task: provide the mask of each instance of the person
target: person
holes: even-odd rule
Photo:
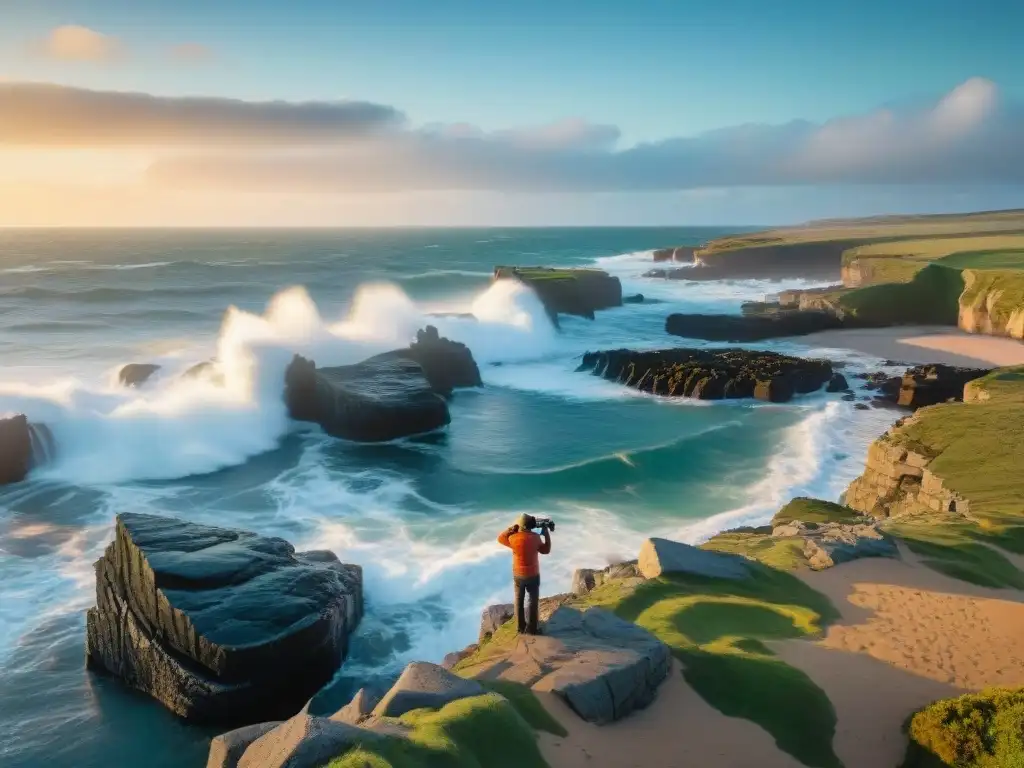
[[[513,550],[514,612],[518,634],[538,635],[538,621],[540,576],[539,555],[551,553],[550,531],[544,527],[541,536],[532,531],[537,522],[531,515],[522,514],[516,523],[498,535],[498,542]],[[524,599],[529,594],[529,618],[524,618]]]

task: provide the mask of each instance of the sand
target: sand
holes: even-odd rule
[[[909,714],[936,700],[995,685],[1023,686],[1024,678],[1024,591],[983,589],[945,576],[925,567],[913,554],[901,547],[901,559],[865,559],[818,572],[802,571],[798,575],[815,589],[829,596],[842,616],[819,640],[787,640],[768,643],[782,660],[804,671],[830,697],[837,715],[834,749],[847,768],[895,768],[902,760],[907,744],[901,728]],[[568,738],[541,736],[541,749],[552,768],[683,768],[690,766],[785,768],[801,764],[776,748],[771,737],[752,722],[724,716],[709,706],[687,684],[676,667],[650,707],[615,724],[599,727],[584,723],[555,697],[544,698],[544,704],[570,731]]]
[[[1024,342],[1010,338],[970,334],[943,326],[906,326],[902,327],[871,329],[856,329],[825,331],[791,339],[792,343],[816,349],[843,349],[910,364],[941,363],[972,367],[1006,366],[1024,364]]]

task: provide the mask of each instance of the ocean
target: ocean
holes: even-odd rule
[[[496,534],[524,511],[556,519],[553,551],[543,564],[543,593],[567,591],[573,570],[634,557],[644,537],[659,535],[695,542],[730,526],[765,522],[789,497],[806,493],[834,499],[860,471],[867,446],[894,418],[890,411],[857,411],[833,395],[813,394],[784,405],[657,399],[575,370],[584,351],[622,347],[653,348],[688,344],[664,333],[664,317],[675,311],[738,312],[741,302],[809,281],[692,283],[644,278],[655,247],[703,243],[726,229],[425,229],[316,231],[0,230],[0,415],[20,413],[52,427],[58,459],[23,483],[0,489],[0,763],[7,767],[107,768],[111,765],[185,768],[204,765],[211,730],[184,725],[152,700],[84,670],[84,610],[94,602],[93,564],[109,541],[117,512],[150,512],[285,537],[300,549],[327,548],[364,568],[367,613],[332,689],[340,701],[362,683],[386,680],[412,659],[435,661],[475,640],[482,607],[511,599],[508,556],[495,543]],[[427,323],[471,348],[486,386],[456,392],[446,433],[381,445],[350,445],[287,419],[281,398],[283,369],[296,351],[323,365],[346,364],[408,343]],[[565,316],[554,330],[533,293],[518,285],[489,280],[495,265],[598,266],[621,277],[625,294],[643,293],[648,301],[598,313],[594,321]],[[117,386],[117,370],[129,361],[162,365],[154,381],[137,390]],[[756,346],[845,360],[852,371],[881,362],[839,350],[812,350],[791,341]],[[187,367],[215,357],[224,383],[179,378]]]

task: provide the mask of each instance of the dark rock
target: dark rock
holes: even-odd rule
[[[456,675],[438,665],[425,662],[413,662],[406,666],[398,680],[373,709],[373,715],[380,717],[398,717],[414,709],[425,708],[438,709],[455,700],[484,694],[488,691],[477,681],[463,678]]]
[[[435,392],[420,363],[388,353],[353,365],[317,369],[312,361],[296,355],[285,373],[285,401],[292,419],[317,423],[330,435],[352,440],[370,442],[383,441],[432,431],[449,424],[450,416],[444,399]]]
[[[854,408],[858,410],[870,410],[870,406],[866,405],[865,403],[859,402],[854,404]]]
[[[237,768],[239,762],[246,749],[258,739],[281,724],[281,721],[271,721],[242,727],[217,736],[211,740],[207,764],[206,768]]]
[[[550,316],[554,319],[561,313],[593,319],[595,311],[619,306],[623,304],[620,280],[601,270],[591,269],[562,269],[542,267],[512,267],[500,266],[495,268],[494,279],[515,279],[529,286],[537,294]]]
[[[697,246],[680,246],[676,247],[658,249],[653,252],[653,262],[659,262],[672,261],[686,263],[692,263],[694,260],[694,254],[697,249]]]
[[[950,400],[962,401],[964,388],[967,383],[989,373],[991,369],[980,369],[937,364],[912,367],[906,371],[900,382],[900,388],[897,394],[897,404],[903,407],[914,409],[946,402]]]
[[[24,480],[30,471],[51,461],[55,455],[55,444],[50,428],[41,424],[31,424],[24,415],[19,415],[0,420],[0,486]]]
[[[416,341],[407,349],[390,352],[370,358],[367,362],[401,358],[413,360],[421,366],[425,375],[433,390],[444,397],[450,397],[454,388],[475,387],[483,386],[479,369],[468,347],[463,344],[441,337],[434,326],[428,326],[417,332]]]
[[[841,399],[845,401],[852,402],[857,400],[857,395],[851,392],[843,395]]]
[[[844,327],[844,322],[833,313],[821,311],[783,311],[773,313],[740,315],[710,314],[671,314],[666,321],[666,330],[669,334],[688,338],[732,342],[749,342],[773,338],[797,336]]]
[[[841,278],[842,251],[864,243],[856,240],[831,240],[825,241],[779,243],[781,244],[759,243],[715,251],[713,242],[710,249],[703,247],[694,256],[694,266],[665,271],[666,278],[699,281],[758,279],[776,280],[791,278],[839,282]]]
[[[727,579],[744,579],[750,575],[750,563],[742,556],[701,549],[687,544],[660,538],[651,538],[644,541],[640,551],[637,568],[642,576],[647,579],[653,579],[665,574],[682,573],[707,577]]]
[[[111,673],[129,685],[152,696],[181,717],[198,722],[251,723],[288,717],[298,711],[309,697],[332,677],[345,656],[348,637],[362,616],[362,571],[358,566],[341,564],[331,552],[296,553],[287,541],[243,531],[200,525],[157,515],[125,514],[118,516],[114,540],[96,565],[98,604],[87,613],[87,663],[91,669]]]
[[[129,387],[138,387],[144,384],[157,372],[161,369],[161,366],[156,364],[134,364],[126,364],[120,371],[118,377],[120,384]]]
[[[771,352],[734,349],[706,350],[678,348],[655,351],[618,350],[586,353],[578,370],[587,371],[645,392],[665,396],[684,396],[702,399],[758,398],[774,402],[784,402],[797,393],[804,394],[820,389],[832,376],[831,364],[826,360],[807,360]]]
[[[826,391],[830,393],[849,391],[849,385],[846,378],[841,373],[834,373],[826,386]]]
[[[645,299],[643,294],[637,294],[629,296],[623,298],[623,304],[637,304],[644,303]]]

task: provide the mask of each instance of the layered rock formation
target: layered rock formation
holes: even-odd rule
[[[786,402],[795,395],[813,392],[826,384],[832,376],[831,362],[824,360],[807,360],[771,352],[735,349],[705,350],[679,348],[655,351],[618,350],[586,353],[578,370],[588,371],[642,391],[664,396],[684,396],[702,399],[756,398],[773,402]]]
[[[125,514],[118,516],[114,540],[96,565],[96,607],[88,610],[86,655],[89,668],[115,675],[126,684],[152,696],[177,715],[196,722],[255,722],[292,716],[333,675],[345,656],[348,638],[363,614],[361,567],[343,564],[329,551],[297,553],[287,541],[243,531],[200,525],[172,518],[140,514]]]
[[[696,250],[694,254],[694,266],[671,270],[659,270],[648,273],[648,276],[697,281],[732,279],[772,279],[795,278],[838,281],[840,277],[842,253],[861,241],[851,240],[825,240],[813,242],[761,243],[750,240],[748,245],[733,248],[731,244],[713,242]]]
[[[52,460],[55,454],[55,443],[51,432],[46,425],[29,423],[25,415],[19,415],[0,420],[0,486],[24,480],[32,469],[42,466]]]
[[[313,361],[296,356],[286,370],[284,398],[291,418],[318,423],[329,435],[356,441],[377,442],[432,431],[448,425],[450,417],[445,400],[434,390],[421,364],[400,355],[387,354],[352,365],[318,369]]]
[[[949,401],[962,401],[966,383],[987,375],[992,370],[951,366],[942,364],[913,366],[907,370],[902,378],[896,404],[904,407],[916,409]]]
[[[552,320],[557,323],[557,314],[562,313],[593,319],[595,311],[621,306],[623,302],[621,284],[618,278],[596,269],[563,269],[536,267],[499,266],[494,269],[494,280],[507,279],[518,280],[531,288],[540,299]]]
[[[812,333],[844,327],[844,321],[831,312],[821,311],[782,310],[760,314],[749,314],[740,316],[719,314],[670,314],[666,321],[666,332],[673,335],[696,339],[731,342],[749,342],[781,337],[806,335]]]
[[[958,324],[961,329],[971,333],[978,333],[1024,339],[1024,270],[980,270],[968,269],[962,272],[965,288],[959,299]]]
[[[850,524],[830,522],[822,523],[808,523],[800,521],[792,521],[773,527],[772,536],[776,538],[797,538],[802,541],[803,555],[812,570],[822,570],[844,562],[866,557],[898,557],[899,553],[895,541],[869,522]]]
[[[432,389],[437,393],[447,398],[451,396],[454,389],[483,386],[479,369],[468,347],[462,344],[440,336],[436,327],[428,325],[425,329],[417,332],[416,340],[409,348],[386,353],[370,358],[370,361],[402,358],[412,360],[420,365]]]

